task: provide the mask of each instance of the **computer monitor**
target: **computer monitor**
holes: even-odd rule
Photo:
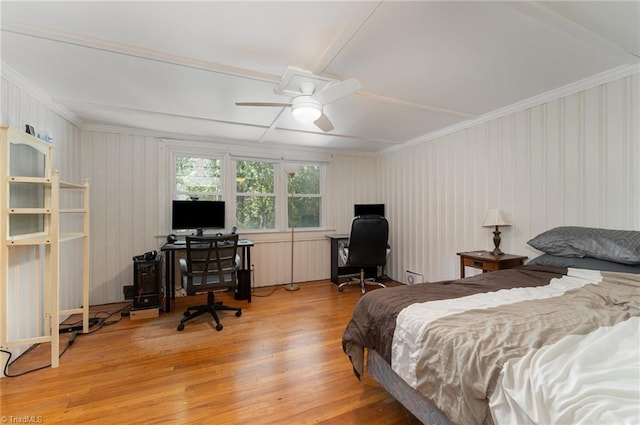
[[[366,215],[376,215],[384,217],[385,215],[385,208],[384,204],[354,204],[354,217]]]
[[[172,230],[197,230],[197,235],[202,235],[205,229],[225,229],[225,201],[189,200],[173,200],[172,207]]]

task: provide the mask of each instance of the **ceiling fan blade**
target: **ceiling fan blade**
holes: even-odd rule
[[[313,95],[311,98],[317,101],[322,105],[334,102],[353,93],[362,87],[361,83],[355,79],[349,79],[334,84],[319,92]]]
[[[272,107],[287,107],[291,106],[291,103],[266,102],[235,102],[236,107],[237,106],[251,106]]]
[[[323,113],[322,113],[320,117],[315,121],[314,122],[315,125],[323,131],[326,132],[332,131],[334,128],[333,124],[331,122],[327,116]]]

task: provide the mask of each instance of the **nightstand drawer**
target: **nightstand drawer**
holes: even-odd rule
[[[501,255],[496,255],[487,251],[473,251],[471,252],[460,252],[456,254],[460,256],[460,274],[461,278],[465,278],[465,267],[480,269],[484,272],[490,272],[515,267],[523,264],[527,257],[523,256],[505,254]]]
[[[496,262],[492,261],[487,261],[470,258],[463,258],[464,266],[474,268],[481,269],[485,271],[495,271],[500,269],[500,264]]]

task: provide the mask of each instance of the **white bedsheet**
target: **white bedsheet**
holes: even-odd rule
[[[520,358],[509,360],[503,368],[495,390],[490,400],[491,413],[496,424],[616,424],[640,425],[640,318],[635,317],[611,327],[604,327],[585,335],[570,335],[549,346],[544,346]]]
[[[474,309],[485,309],[520,302],[525,300],[542,299],[558,296],[570,290],[601,282],[602,276],[599,271],[578,269],[569,269],[567,275],[557,279],[552,279],[549,285],[540,287],[520,288],[514,288],[491,293],[482,293],[460,298],[434,301],[413,304],[402,310],[396,320],[396,326],[393,338],[391,368],[406,382],[413,388],[417,388],[421,379],[429,379],[429,377],[418,377],[416,371],[418,362],[422,352],[425,334],[431,322],[443,317],[456,314]]]

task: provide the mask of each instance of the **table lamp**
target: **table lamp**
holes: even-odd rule
[[[483,226],[484,227],[495,227],[493,240],[495,247],[491,253],[494,255],[504,255],[504,253],[500,250],[499,246],[501,242],[501,233],[499,229],[500,226],[510,226],[511,224],[506,221],[503,217],[499,209],[490,209],[487,213]]]

